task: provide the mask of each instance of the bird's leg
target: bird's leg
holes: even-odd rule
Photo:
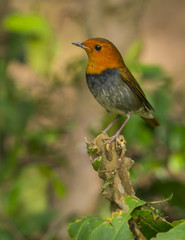
[[[117,138],[119,137],[120,133],[121,132],[123,128],[126,124],[130,118],[131,115],[129,114],[128,113],[127,117],[124,122],[120,128],[116,133],[116,134],[111,137],[107,138],[104,139],[106,140],[110,140],[105,142],[108,143],[110,143],[115,140],[116,140],[116,146],[117,144]]]
[[[113,125],[121,116],[122,115],[117,115],[115,119],[107,126],[105,130],[101,131],[104,133],[106,133]]]

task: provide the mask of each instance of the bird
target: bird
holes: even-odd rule
[[[126,116],[126,118],[119,130],[111,137],[107,138],[109,143],[110,143],[118,138],[123,128],[130,118],[132,114],[138,115],[143,119],[150,125],[154,127],[160,125],[156,118],[155,118],[151,112],[155,110],[154,109],[147,99],[145,94],[139,84],[134,77],[127,67],[120,53],[114,44],[110,41],[104,38],[91,38],[81,42],[72,42],[73,45],[80,47],[86,51],[88,58],[88,63],[86,67],[86,81],[89,89],[92,94],[100,105],[101,105],[109,112],[113,113],[117,115],[115,119],[109,124],[103,132],[106,133],[121,116]]]

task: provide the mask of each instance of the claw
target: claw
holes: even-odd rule
[[[130,114],[128,114],[126,119],[119,130],[116,132],[116,134],[111,137],[106,138],[103,140],[110,140],[106,142],[105,143],[105,144],[109,144],[115,140],[116,140],[116,148],[117,146],[117,139],[119,136],[121,131],[127,122],[130,118]],[[106,131],[108,130],[106,129],[102,132]],[[119,118],[119,115],[116,117]],[[113,120],[115,121],[118,119]],[[109,127],[108,125],[107,129],[108,127]]]
[[[117,139],[119,135],[119,134],[116,133],[116,134],[111,137],[104,138],[105,143],[103,144],[109,144],[113,142],[115,139],[116,143],[116,147],[117,145]]]

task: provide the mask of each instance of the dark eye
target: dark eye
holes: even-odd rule
[[[100,51],[102,47],[100,45],[96,45],[95,48],[96,51]]]

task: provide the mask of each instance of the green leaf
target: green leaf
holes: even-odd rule
[[[182,220],[174,221],[172,222],[172,226],[175,227],[180,224],[184,222],[185,222],[185,219],[180,219]]]
[[[163,233],[161,233],[157,234],[157,237],[152,239],[155,240],[184,240],[185,238],[185,222],[182,222],[182,223],[178,225],[172,229],[167,232]]]
[[[97,148],[93,148],[91,144],[92,143],[86,142],[86,144],[87,150],[89,155],[92,155],[97,152]]]
[[[172,228],[172,225],[163,218],[160,217],[151,212],[151,210],[147,209],[143,209],[145,210],[135,210],[132,214],[133,219],[135,220],[140,230],[147,239],[152,239],[150,238],[155,237],[157,233],[161,232],[165,232]]]
[[[76,240],[94,240],[98,239],[105,240],[109,239],[110,240],[112,239],[117,240],[123,239],[132,240],[133,238],[132,234],[129,228],[129,224],[128,222],[131,217],[131,213],[135,208],[144,204],[145,204],[145,202],[133,197],[128,196],[130,197],[126,197],[123,201],[126,205],[128,207],[127,212],[123,212],[123,211],[113,213],[112,217],[107,219],[105,219],[94,217],[85,217],[69,225],[69,235]]]
[[[131,213],[135,208],[143,205],[147,203],[146,202],[135,197],[127,196],[127,197],[123,199],[123,200],[129,208],[128,213]]]
[[[96,170],[97,171],[100,166],[102,160],[102,156],[100,156],[96,158],[92,164],[95,171]]]
[[[42,18],[42,17],[35,14],[25,14],[19,13],[17,14],[12,14],[8,16],[5,18],[4,19],[2,23],[3,24],[3,28],[8,31],[21,34],[30,34],[35,35],[40,37],[47,36],[50,32],[51,29],[45,19]]]
[[[89,237],[93,231],[95,229],[101,224],[105,221],[104,220],[99,218],[93,217],[86,217],[81,220],[79,220],[76,222],[70,225],[70,230],[69,232],[71,237],[75,237],[75,239],[86,240],[86,239],[90,239]]]

